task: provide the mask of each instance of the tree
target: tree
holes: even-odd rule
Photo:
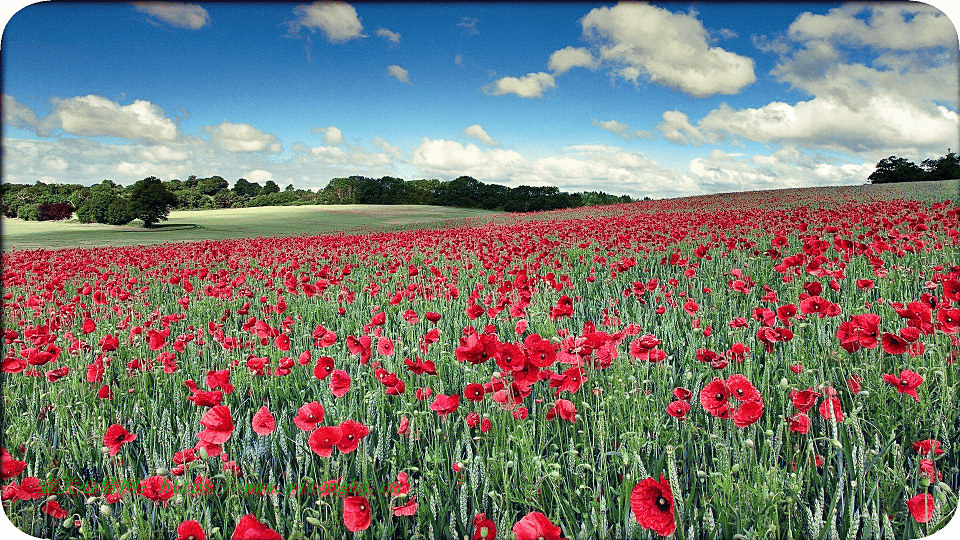
[[[918,181],[926,179],[926,172],[915,164],[903,158],[898,158],[895,156],[891,156],[882,160],[878,163],[877,168],[868,178],[872,184]]]
[[[219,176],[212,176],[212,177],[199,180],[196,190],[205,195],[212,196],[219,192],[221,189],[225,189],[229,187],[228,181]]]
[[[171,207],[177,204],[177,197],[169,191],[157,177],[149,177],[134,183],[130,196],[130,210],[135,219],[141,219],[144,223],[144,227],[148,228],[159,221],[167,220]]]
[[[130,209],[130,202],[122,197],[117,197],[107,206],[105,223],[112,225],[126,225],[135,218]]]
[[[948,149],[948,155],[935,159],[928,159],[923,161],[921,165],[928,174],[927,180],[947,180],[960,178],[960,156]]]
[[[268,195],[272,193],[276,193],[280,192],[279,186],[272,180],[268,180],[263,188],[259,191],[258,195],[261,196]]]
[[[261,186],[257,183],[252,183],[243,178],[239,178],[232,189],[239,197],[255,197],[261,192]]]

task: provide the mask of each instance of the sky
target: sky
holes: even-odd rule
[[[502,185],[552,185],[569,192],[591,190],[657,198],[763,189],[864,184],[879,160],[894,155],[919,163],[960,148],[957,27],[938,8],[918,3],[607,3],[390,4],[337,2],[237,4],[169,3],[37,3],[10,13],[2,37],[3,182],[95,184],[106,178],[127,186],[149,175],[165,180],[220,175],[232,184],[239,178],[317,190],[336,177],[351,176],[453,179],[462,175]]]

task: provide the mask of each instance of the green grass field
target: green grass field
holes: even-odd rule
[[[143,229],[138,220],[127,226],[112,226],[100,224],[81,224],[76,219],[60,222],[36,222],[5,218],[1,220],[3,249],[49,249],[154,244],[168,242],[218,240],[263,236],[313,235],[336,231],[367,230],[392,230],[413,226],[422,227],[446,221],[497,216],[497,212],[446,207],[411,205],[360,205],[264,207],[192,211],[172,211],[169,220],[152,229]]]

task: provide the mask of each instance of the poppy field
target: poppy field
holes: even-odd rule
[[[509,214],[428,230],[224,240],[142,246],[3,252],[2,497],[5,514],[23,532],[42,538],[152,539],[355,538],[589,539],[594,538],[693,538],[864,539],[925,537],[943,528],[956,514],[960,459],[960,237],[956,183],[796,189],[703,196],[531,214]],[[328,488],[339,484],[363,485],[363,492]]]

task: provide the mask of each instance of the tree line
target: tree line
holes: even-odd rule
[[[332,179],[325,188],[316,192],[296,188],[290,183],[283,190],[271,179],[263,185],[240,178],[232,186],[220,176],[201,178],[191,176],[186,180],[162,181],[155,177],[148,177],[130,186],[121,186],[110,180],[91,186],[72,184],[0,184],[0,209],[5,216],[37,221],[69,219],[75,211],[79,222],[124,225],[138,218],[148,227],[166,219],[170,210],[211,209],[293,205],[396,204],[431,205],[518,212],[540,211],[585,206],[634,202],[630,195],[617,196],[598,191],[566,193],[553,186],[520,186],[512,188],[496,184],[486,184],[466,175],[445,183],[436,179],[406,180],[388,176],[376,179],[360,176]]]
[[[948,149],[947,156],[922,161],[920,166],[903,158],[892,156],[881,160],[877,165],[876,169],[867,179],[873,184],[921,181],[932,181],[960,179],[960,157]]]

